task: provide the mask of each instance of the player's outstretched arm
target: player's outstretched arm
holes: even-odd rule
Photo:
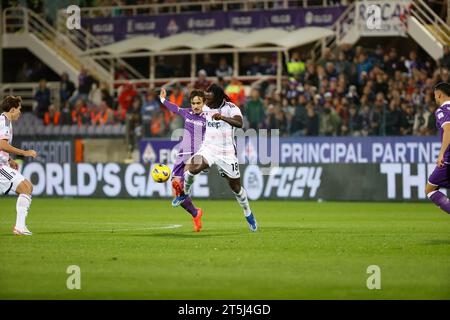
[[[241,116],[237,115],[233,116],[232,118],[230,117],[224,117],[219,113],[215,113],[212,118],[215,120],[220,120],[224,121],[228,123],[232,126],[234,127],[241,128],[243,127],[243,120]]]
[[[31,157],[35,158],[37,155],[36,151],[32,150],[24,150],[16,148],[10,145],[7,141],[8,140],[0,140],[0,150],[13,154],[22,156]]]
[[[161,88],[160,96],[160,100],[168,109],[168,110],[184,117],[185,117],[185,114],[181,108],[177,105],[165,99],[167,94],[165,89],[163,88]]]
[[[437,165],[438,167],[442,167],[444,164],[444,156],[445,152],[449,146],[450,144],[450,123],[445,123],[443,126],[443,131],[444,129],[443,135],[441,148],[437,161]]]

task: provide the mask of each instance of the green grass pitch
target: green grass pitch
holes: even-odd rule
[[[134,200],[52,199],[34,198],[27,225],[35,234],[31,237],[14,237],[11,232],[15,219],[15,198],[1,198],[0,203],[0,299],[292,299],[450,299],[450,217],[430,203],[366,203],[279,201],[256,201],[251,203],[261,230],[253,234],[248,228],[240,208],[235,201],[195,201],[204,209],[203,230],[199,233],[194,233],[191,218],[180,208],[171,208],[169,200]],[[369,290],[366,286],[368,265],[379,265],[381,272],[381,290]],[[66,286],[68,265],[78,265],[81,270],[81,290],[69,290]]]

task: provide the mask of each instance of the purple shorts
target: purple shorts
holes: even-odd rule
[[[430,176],[428,180],[429,183],[435,186],[444,187],[442,188],[450,189],[450,165],[446,164],[442,167],[436,167]]]

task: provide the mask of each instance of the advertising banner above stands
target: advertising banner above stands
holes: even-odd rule
[[[245,145],[237,143],[238,158],[241,164],[315,164],[340,163],[434,163],[439,153],[440,147],[439,138],[435,136],[427,137],[417,137],[410,136],[406,137],[317,137],[283,138],[271,142],[271,146],[267,148],[264,140],[252,139],[247,139]],[[173,163],[177,153],[176,147],[177,141],[160,139],[140,141],[141,163],[145,164],[158,162]]]
[[[263,174],[263,168],[255,165],[240,165],[242,183],[247,190],[248,197],[251,201],[266,199],[317,200],[386,201],[425,200],[425,185],[428,177],[434,168],[435,164],[328,164],[316,165],[282,165],[271,169],[268,175]],[[166,183],[155,183],[149,174],[151,166],[138,163],[128,165],[113,163],[101,164],[81,163],[75,164],[43,163],[33,162],[20,168],[23,175],[33,183],[33,196],[120,198],[141,198],[152,199],[172,197],[170,178]],[[192,192],[193,198],[214,199],[234,199],[226,180],[222,178],[216,169],[212,168],[208,173],[202,173],[196,177]],[[166,204],[170,207],[170,201]]]
[[[237,31],[252,31],[258,29],[271,27],[289,30],[312,26],[325,27],[333,25],[345,9],[344,6],[325,8],[301,8],[283,10],[218,12],[175,14],[170,14],[130,16],[121,16],[110,18],[82,18],[82,26],[86,28],[104,44],[108,44],[139,35],[150,35],[158,37],[164,37],[183,32],[203,33],[225,29],[233,29]]]
[[[375,0],[373,1],[360,1],[356,3],[356,14],[359,25],[359,32],[361,36],[405,36],[407,29],[406,25],[408,9],[411,1],[407,0]]]

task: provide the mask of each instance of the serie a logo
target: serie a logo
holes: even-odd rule
[[[76,5],[69,5],[71,6],[67,7],[66,12],[68,16],[66,22],[66,27],[70,30],[80,30],[81,28],[81,16],[80,11],[81,13],[80,7]]]

